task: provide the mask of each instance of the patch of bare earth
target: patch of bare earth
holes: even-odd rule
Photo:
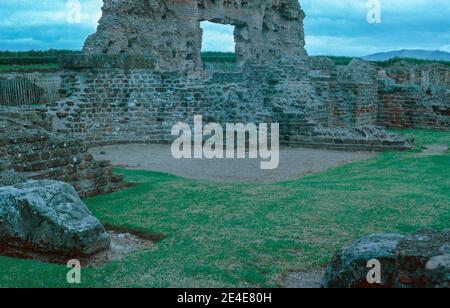
[[[128,255],[141,250],[155,248],[155,243],[150,240],[141,238],[135,235],[128,233],[121,233],[114,231],[110,231],[109,233],[111,237],[111,245],[109,249],[98,253],[88,257],[84,257],[53,255],[9,247],[4,247],[0,248],[0,255],[16,258],[31,260],[36,260],[47,263],[52,263],[65,265],[71,259],[78,259],[83,266],[92,267],[100,267],[110,262],[123,260]]]
[[[439,144],[434,144],[430,145],[427,145],[425,149],[421,154],[423,156],[433,156],[444,155],[449,148],[447,145]]]
[[[316,288],[321,288],[321,283],[324,272],[319,270],[315,271],[303,272],[290,273],[284,281],[283,286],[285,288],[303,288],[307,289]]]
[[[299,148],[281,148],[279,168],[272,170],[261,170],[261,159],[173,159],[170,145],[142,144],[128,144],[126,145],[116,145],[93,148],[90,151],[97,160],[111,160],[114,165],[136,170],[144,170],[168,173],[187,178],[203,180],[230,182],[271,183],[301,178],[306,175],[324,171],[345,164],[365,160],[373,157],[376,153],[366,152],[352,152]]]

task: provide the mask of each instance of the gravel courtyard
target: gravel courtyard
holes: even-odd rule
[[[111,160],[114,165],[136,170],[158,171],[192,179],[232,182],[271,183],[296,179],[306,175],[324,171],[345,164],[365,160],[373,157],[376,153],[362,152],[348,152],[298,148],[281,148],[280,153],[280,161],[279,168],[272,170],[260,170],[260,159],[185,159],[177,160],[172,157],[169,145],[141,144],[132,144],[130,145],[116,145],[92,148],[90,151],[97,160]]]

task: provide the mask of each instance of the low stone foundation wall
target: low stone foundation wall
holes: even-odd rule
[[[380,93],[380,100],[383,107],[382,110],[382,122],[386,127],[393,128],[429,128],[441,130],[450,130],[450,106],[443,106],[440,101],[436,104],[424,105],[422,100],[418,99],[416,95],[412,95],[401,90],[394,90],[392,93]]]
[[[373,151],[377,152],[390,151],[401,151],[410,150],[414,140],[407,142],[399,135],[387,133],[383,130],[375,127],[367,127],[350,130],[343,132],[338,130],[322,129],[317,130],[310,136],[298,135],[290,134],[283,137],[282,144],[287,146],[294,147],[317,148],[333,150],[354,151]]]
[[[124,187],[122,176],[113,174],[111,162],[105,161],[94,161],[92,155],[87,153],[88,147],[76,140],[68,141],[57,138],[44,134],[33,134],[29,135],[24,135],[19,138],[7,138],[2,137],[0,144],[0,152],[3,159],[9,161],[9,168],[20,174],[23,178],[36,180],[51,179],[66,182],[71,184],[79,193],[81,197],[85,197],[100,194],[113,192]]]
[[[17,173],[20,178],[37,180],[48,179],[63,181],[71,184],[79,193],[81,197],[85,197],[100,194],[109,193],[125,187],[123,176],[114,174],[112,164],[107,161],[95,161],[88,152],[88,146],[79,140],[54,135],[41,127],[49,123],[44,113],[40,114],[33,110],[23,111],[2,110],[0,133],[0,158],[5,163],[1,164],[0,182],[7,186],[9,180],[7,170],[12,170]],[[30,118],[38,120],[34,124]]]

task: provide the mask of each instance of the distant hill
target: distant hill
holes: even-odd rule
[[[370,61],[386,61],[395,58],[411,58],[423,60],[447,61],[450,61],[450,52],[439,51],[417,50],[402,50],[400,51],[393,51],[389,52],[377,53],[363,57],[363,59]]]

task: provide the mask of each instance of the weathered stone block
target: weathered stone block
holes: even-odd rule
[[[322,282],[322,286],[326,288],[362,288],[371,286],[367,281],[367,275],[369,271],[367,264],[369,260],[376,259],[380,261],[382,266],[382,284],[378,287],[392,287],[394,283],[395,268],[396,262],[396,249],[398,245],[403,237],[397,234],[374,234],[363,238],[351,244],[335,255],[331,263],[327,269]]]
[[[440,232],[427,230],[429,231],[420,231],[412,235],[406,236],[395,234],[376,234],[367,236],[353,243],[336,253],[327,269],[323,279],[322,286],[326,288],[403,288],[448,288],[450,284],[450,230],[445,230]],[[378,260],[381,265],[381,284],[370,284],[367,278],[370,268],[366,267],[370,260]]]
[[[48,253],[60,253],[64,255],[89,255],[108,248],[110,244],[110,238],[101,224],[90,212],[80,199],[74,189],[69,184],[51,181],[31,181],[26,183],[13,186],[0,187],[0,241],[1,245],[11,246]]]

